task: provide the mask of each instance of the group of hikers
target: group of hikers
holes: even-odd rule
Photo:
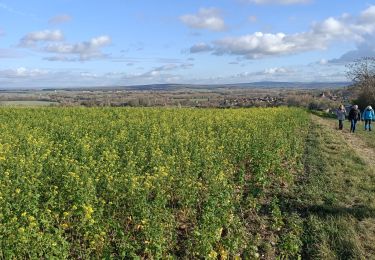
[[[353,105],[350,109],[349,113],[347,114],[347,112],[344,106],[345,105],[340,105],[340,106],[336,111],[337,118],[339,121],[339,130],[343,130],[343,123],[346,117],[346,115],[348,119],[351,123],[350,130],[350,132],[354,133],[356,129],[356,125],[358,121],[365,121],[365,126],[364,124],[365,131],[367,130],[372,131],[371,124],[371,123],[374,119],[375,122],[375,115],[374,111],[370,105],[366,107],[362,113],[361,112],[358,107],[358,105]]]

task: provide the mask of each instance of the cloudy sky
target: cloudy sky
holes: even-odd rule
[[[204,0],[177,1],[165,0],[156,1],[134,0],[83,1],[73,0],[35,0],[31,1],[9,0],[0,0],[0,87],[54,87],[152,84],[157,83],[238,83],[260,81],[345,81],[345,64],[363,56],[375,56],[375,1],[351,0]]]

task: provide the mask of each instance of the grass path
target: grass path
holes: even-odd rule
[[[345,129],[341,132],[343,137],[347,143],[356,153],[363,161],[375,170],[375,149],[369,146],[368,143],[364,140],[363,136],[364,134],[362,129],[363,127],[363,122],[359,122],[357,125],[357,129],[356,133],[349,133],[349,129]],[[313,116],[313,118],[317,123],[332,129],[336,127],[337,123],[336,121],[324,119],[317,116]],[[373,133],[373,138],[375,139],[375,133]]]
[[[302,259],[375,259],[375,151],[362,136],[364,131],[352,134],[348,130],[340,131],[336,130],[336,121],[321,118],[313,115],[309,136],[307,140],[305,158],[305,173],[300,179],[290,198],[286,199],[285,211],[298,210],[304,224]]]

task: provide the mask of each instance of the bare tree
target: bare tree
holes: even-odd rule
[[[364,57],[357,60],[352,63],[347,65],[347,77],[353,82],[354,86],[357,86],[360,90],[357,102],[362,108],[370,104],[375,105],[375,57]]]

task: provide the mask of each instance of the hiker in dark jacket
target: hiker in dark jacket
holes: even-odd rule
[[[365,131],[366,131],[368,127],[369,131],[372,131],[371,126],[371,121],[374,120],[375,120],[375,116],[374,111],[371,106],[367,106],[362,115],[362,120],[365,120]]]
[[[357,121],[361,119],[361,115],[360,110],[359,110],[357,105],[354,105],[349,112],[348,119],[351,123],[350,133],[351,132],[355,132]]]

